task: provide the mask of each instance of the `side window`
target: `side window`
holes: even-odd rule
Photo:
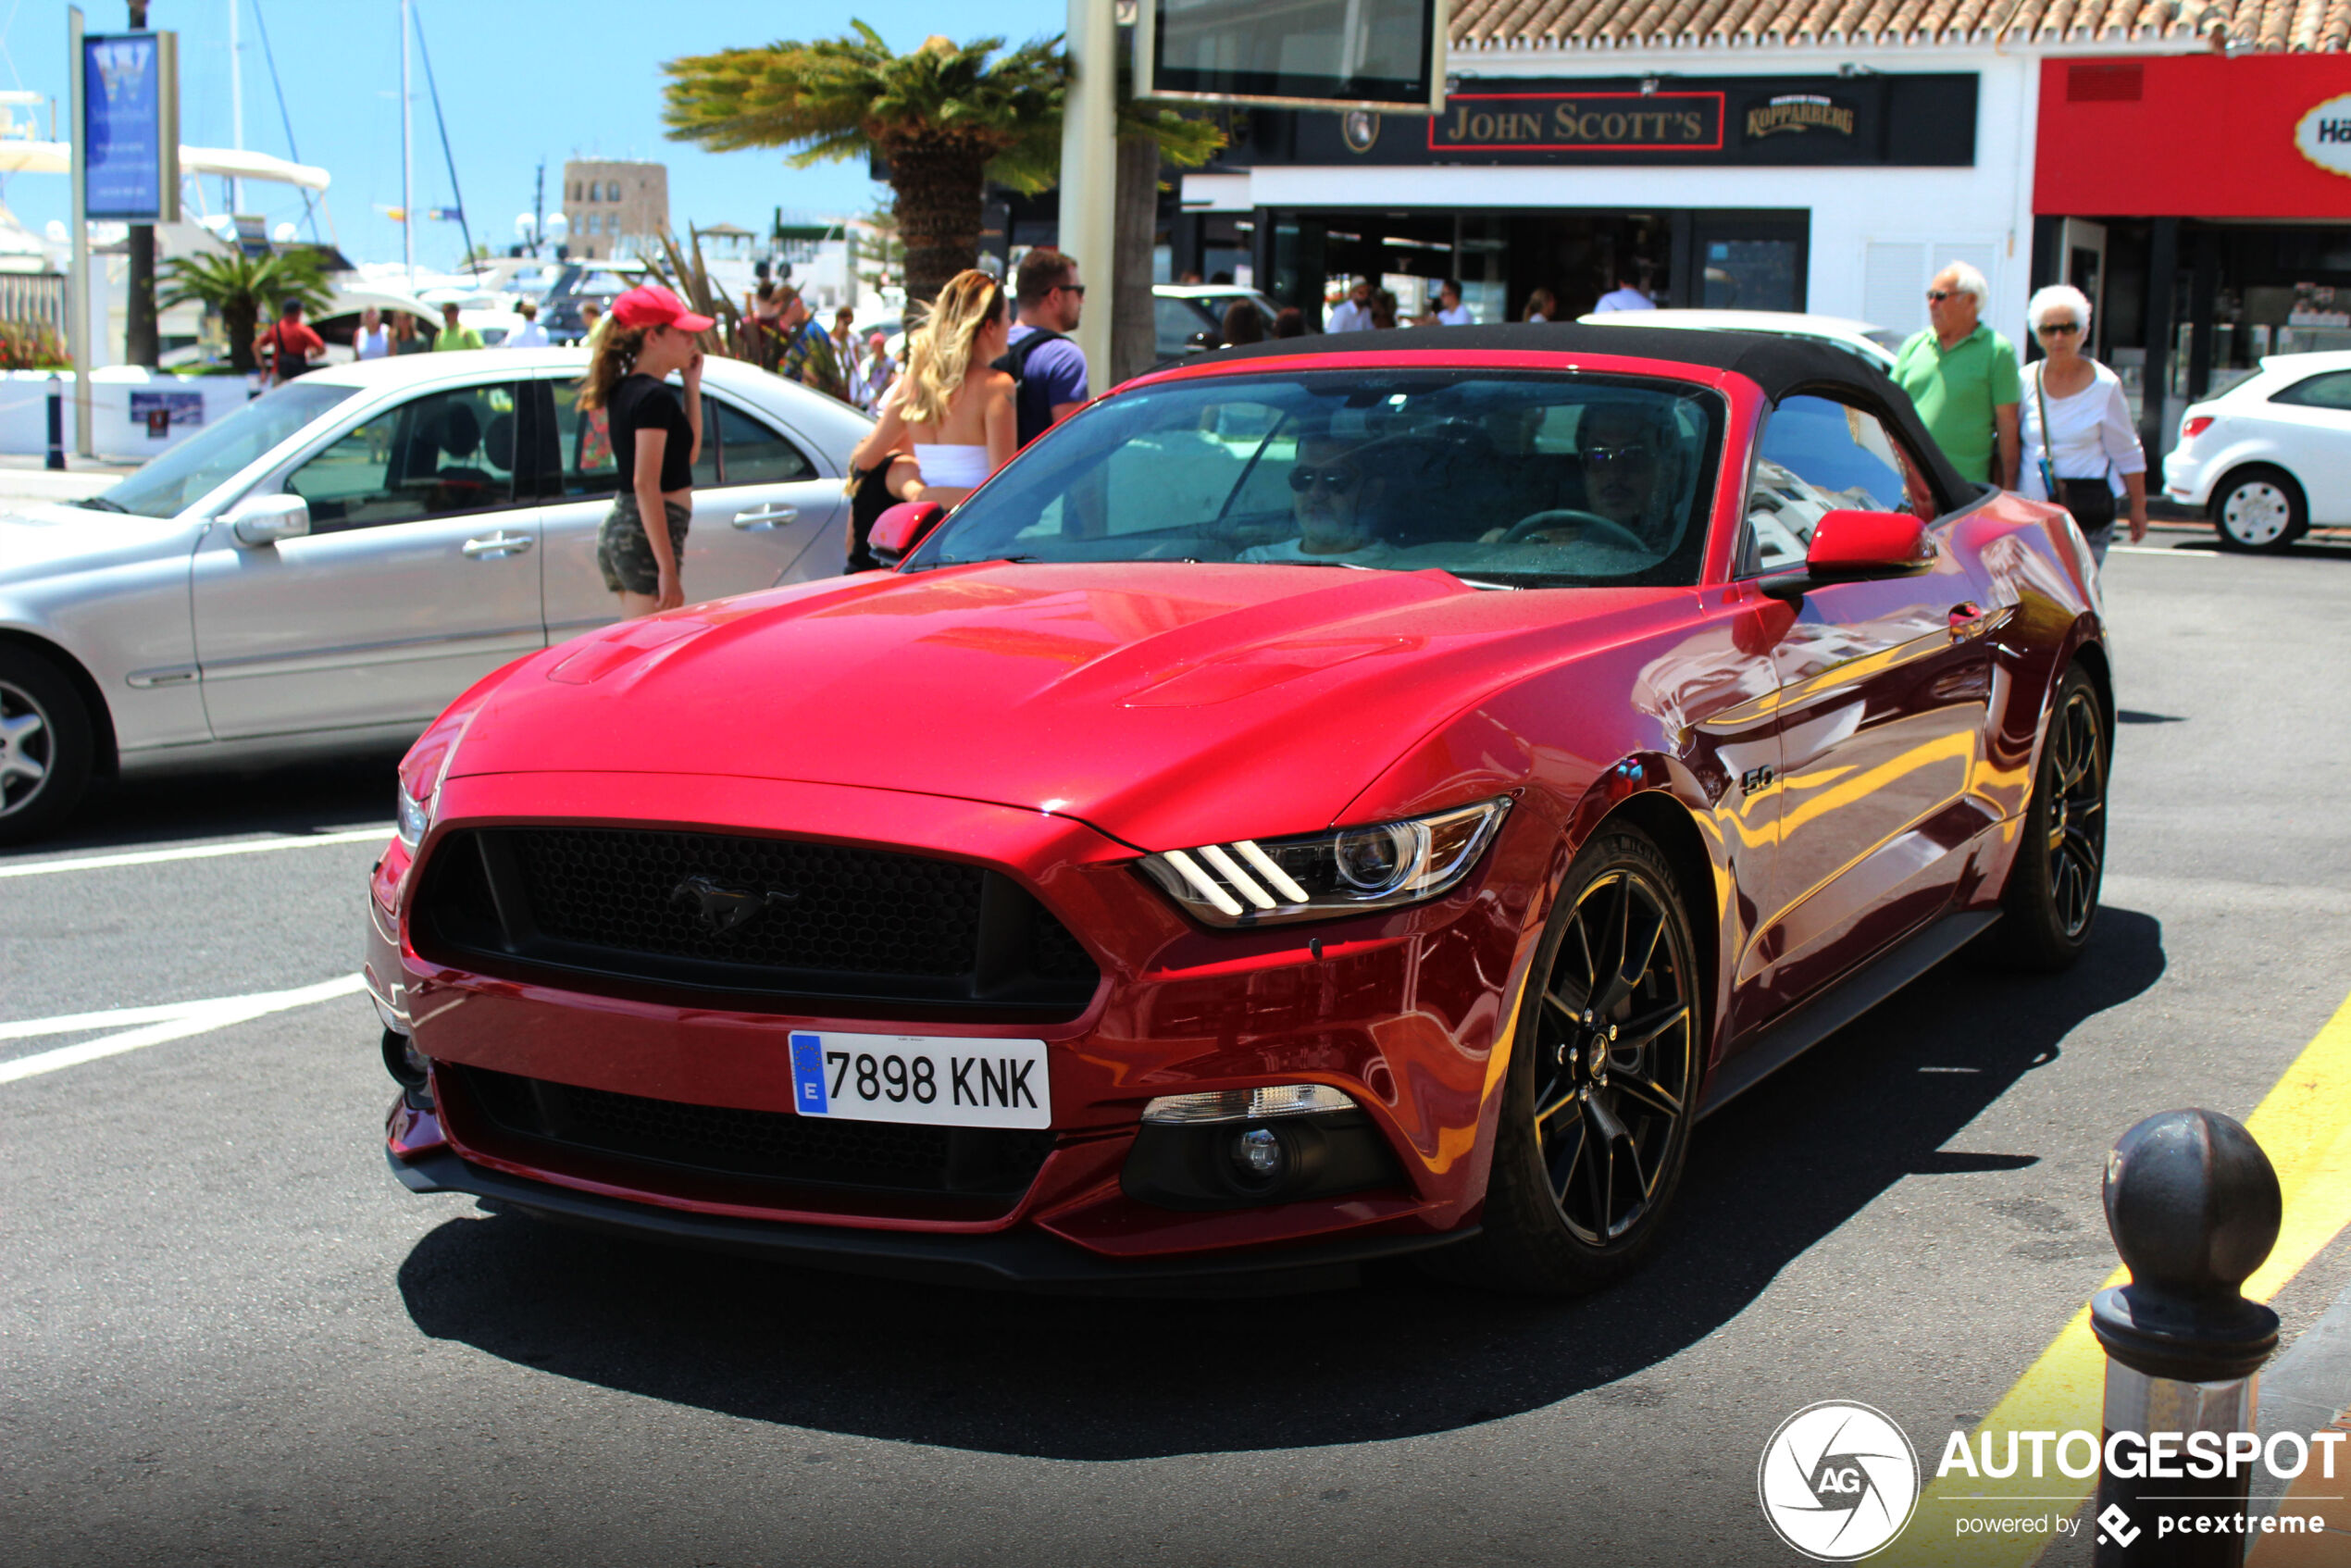
[[[817,478],[817,467],[795,443],[756,418],[704,392],[705,452],[715,446],[719,453],[720,482],[728,485],[774,484]]]
[[[1802,564],[1814,525],[1828,510],[1847,509],[1909,512],[1931,517],[1934,508],[1922,475],[1891,431],[1872,413],[1820,397],[1796,394],[1785,398],[1771,411],[1760,443],[1748,499],[1739,569],[1744,576],[1790,569]]]
[[[287,478],[286,490],[308,503],[314,533],[327,533],[506,507],[516,501],[515,477],[520,415],[515,385],[504,382],[433,392],[376,415],[300,466]]]
[[[2351,372],[2337,371],[2307,378],[2273,394],[2270,401],[2275,404],[2307,406],[2337,411],[2351,411]]]
[[[566,499],[577,499],[609,494],[617,489],[617,469],[612,450],[607,413],[603,409],[583,412],[577,407],[578,384],[559,381],[551,385],[554,405],[554,426],[561,453],[560,483],[554,492]]]

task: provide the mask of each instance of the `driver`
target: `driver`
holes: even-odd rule
[[[1677,487],[1672,468],[1680,443],[1671,413],[1661,407],[1623,403],[1605,403],[1588,406],[1579,422],[1579,440],[1589,514],[1629,532],[1649,548],[1663,551],[1672,545],[1672,509]],[[1517,535],[1522,541],[1567,542],[1584,534],[1589,525],[1580,518],[1563,517],[1549,526]],[[1496,529],[1482,536],[1485,542],[1500,541],[1511,529]]]
[[[1237,559],[1247,562],[1293,562],[1374,566],[1387,564],[1394,554],[1389,544],[1370,536],[1368,504],[1377,487],[1358,460],[1362,448],[1325,429],[1301,434],[1288,479],[1299,538],[1243,550]]]

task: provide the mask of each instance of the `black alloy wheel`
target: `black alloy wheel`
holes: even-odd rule
[[[1634,828],[1603,831],[1579,854],[1561,890],[1520,1017],[1480,1238],[1433,1255],[1432,1263],[1484,1283],[1551,1293],[1586,1290],[1608,1284],[1630,1270],[1652,1242],[1685,1164],[1698,1094],[1703,1006],[1692,933],[1672,871],[1651,840]]]
[[[0,647],[0,843],[19,841],[48,830],[66,815],[82,794],[91,767],[91,731],[81,701],[69,680],[48,661],[17,648]]]
[[[2068,670],[2053,703],[2022,836],[2003,897],[2003,917],[1998,932],[2006,957],[2023,967],[2052,971],[2070,966],[2086,947],[2098,907],[2104,865],[2108,733],[2096,687],[2078,665]]]

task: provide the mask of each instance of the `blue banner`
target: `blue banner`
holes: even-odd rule
[[[86,215],[95,220],[153,220],[164,210],[164,104],[161,41],[155,33],[85,37],[83,41],[83,125],[80,130],[84,155]]]

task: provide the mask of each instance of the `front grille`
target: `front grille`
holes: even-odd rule
[[[903,1004],[970,1017],[989,1013],[1043,1020],[1076,1016],[1095,991],[1100,971],[1075,938],[1014,880],[978,866],[889,852],[780,839],[646,829],[536,828],[458,830],[444,838],[427,866],[411,926],[420,952],[463,964],[560,980],[589,975],[705,995],[721,992],[728,1002],[783,1011],[844,1003],[890,1011]]]
[[[479,1067],[442,1068],[461,1075],[464,1092],[485,1116],[511,1134],[622,1160],[654,1163],[722,1176],[793,1185],[932,1194],[1016,1197],[1028,1188],[1055,1142],[1051,1130],[956,1128],[840,1120],[682,1103],[549,1082]]]

